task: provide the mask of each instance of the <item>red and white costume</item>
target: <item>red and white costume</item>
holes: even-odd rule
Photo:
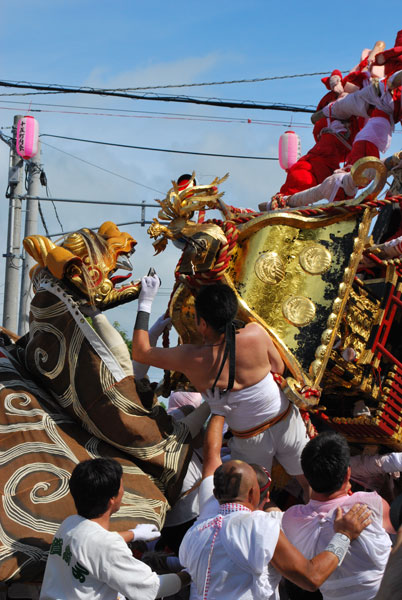
[[[384,64],[384,71],[385,77],[380,80],[378,86],[372,83],[368,85],[363,82],[361,89],[323,108],[324,115],[331,118],[340,119],[348,119],[351,115],[360,116],[368,119],[366,124],[356,137],[352,150],[346,161],[351,165],[358,159],[368,155],[379,157],[380,152],[384,153],[388,148],[390,144],[394,127],[397,122],[401,121],[401,90],[400,86],[390,90],[388,84],[393,81],[397,72],[402,70],[402,29],[397,34],[394,48],[376,54],[373,65]]]
[[[349,131],[345,124],[335,119],[322,118],[315,124],[313,133],[316,144],[288,170],[286,180],[280,190],[280,194],[288,196],[310,188],[319,184],[334,172],[345,159],[351,148],[351,143],[357,130],[355,122],[352,127],[353,131]],[[320,101],[317,107],[317,111],[322,109],[328,104],[334,102],[343,90],[341,71],[334,70],[330,77],[323,78],[322,81],[329,91]]]
[[[395,78],[396,73],[389,78],[384,78],[376,84],[371,84],[324,107],[322,111],[326,117],[342,120],[349,119],[352,115],[369,119],[361,131],[356,135],[352,150],[347,159],[348,164],[352,164],[359,158],[369,155],[379,157],[379,153],[387,150],[390,144],[395,123],[401,120],[401,92],[400,87],[393,90],[389,89],[387,83]]]

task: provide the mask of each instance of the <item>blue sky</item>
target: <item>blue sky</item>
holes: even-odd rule
[[[280,3],[268,0],[183,2],[140,1],[38,0],[34,3],[23,0],[16,5],[10,2],[2,5],[1,79],[113,88],[258,78],[352,68],[359,60],[361,50],[382,39],[392,48],[399,25],[400,1],[392,0],[380,11],[377,3],[371,0],[333,3],[288,1]],[[309,115],[143,101],[132,101],[81,95],[31,95],[25,96],[0,96],[0,126],[8,134],[14,114],[30,112],[39,120],[41,133],[62,135],[144,146],[221,153],[277,157],[278,136],[290,126],[301,136],[303,153],[313,145]],[[172,179],[184,172],[195,170],[199,181],[204,184],[229,171],[230,177],[223,187],[227,203],[254,208],[277,191],[284,180],[284,173],[277,162],[177,155],[90,145],[66,140],[43,138],[42,160],[53,197],[149,202],[166,194]],[[173,93],[230,99],[315,105],[326,91],[319,76],[266,82],[164,90]],[[135,279],[145,274],[151,264],[162,274],[163,288],[155,306],[154,317],[158,316],[165,308],[173,281],[173,271],[180,254],[173,247],[154,259],[146,228],[129,226],[125,227],[139,242],[135,258]],[[139,219],[139,210],[134,208],[59,204],[58,211],[65,230],[99,224],[106,219],[121,222]],[[8,149],[3,142],[0,146],[0,186],[3,196],[0,212],[0,239],[5,253],[8,200],[3,199],[7,183]],[[120,321],[130,333],[136,310],[135,303],[112,311],[109,316]],[[43,203],[45,218],[51,233],[60,230],[51,204]],[[78,159],[88,161],[157,190],[160,194],[90,166]],[[221,122],[178,119],[174,114],[219,117]],[[0,258],[0,310],[2,315],[4,284],[4,261]],[[389,153],[400,149],[402,139],[399,124]],[[95,116],[93,107],[99,114],[113,108],[116,116]],[[129,110],[171,114],[132,113],[128,115],[118,111]],[[0,88],[0,94],[26,91]],[[255,124],[254,119],[263,119],[272,123]],[[251,123],[232,121],[239,118],[251,119]],[[146,218],[156,217],[156,211],[149,210]]]

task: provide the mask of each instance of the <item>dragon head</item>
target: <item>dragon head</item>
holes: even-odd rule
[[[43,236],[37,235],[30,236],[24,239],[24,248],[38,263],[31,271],[31,278],[33,282],[45,267],[55,278],[99,309],[105,310],[133,300],[138,297],[140,289],[140,282],[125,282],[132,275],[118,276],[113,274],[119,269],[131,271],[132,267],[130,257],[137,243],[131,235],[125,232],[121,232],[115,224],[109,221],[101,225],[98,232],[85,228],[67,235],[59,246]]]
[[[186,181],[184,186],[172,180],[172,187],[163,200],[157,200],[161,207],[158,215],[158,219],[154,218],[152,223],[148,230],[150,237],[156,240],[153,244],[157,254],[164,250],[169,239],[177,242],[187,240],[193,233],[203,230],[206,226],[202,224],[197,224],[191,220],[196,211],[204,211],[210,209],[222,209],[223,204],[221,200],[224,192],[219,192],[218,186],[227,179],[228,174],[221,178],[216,178],[208,185],[196,185],[194,172]],[[159,219],[165,223],[160,223]]]

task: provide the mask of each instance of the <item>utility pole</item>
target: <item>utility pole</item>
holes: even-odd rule
[[[26,202],[25,229],[24,238],[37,233],[38,211],[38,206],[39,202],[35,197],[39,197],[41,166],[41,156],[40,158],[41,149],[39,140],[37,154],[30,159],[28,163],[28,197]],[[23,253],[23,257],[21,277],[21,286],[19,312],[18,334],[23,335],[29,331],[29,312],[30,290],[30,281],[29,272],[31,268],[35,263],[34,259],[22,249]]]
[[[10,150],[10,163],[8,184],[9,210],[7,241],[7,250],[5,256],[6,260],[5,283],[3,314],[3,326],[13,332],[17,332],[19,277],[19,272],[21,264],[21,252],[20,248],[21,238],[21,214],[22,202],[20,197],[23,193],[23,161],[16,151],[16,134],[18,122],[22,115],[14,115],[13,132],[13,143]]]

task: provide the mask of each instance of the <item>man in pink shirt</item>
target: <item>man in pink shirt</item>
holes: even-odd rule
[[[366,504],[372,512],[372,522],[348,549],[341,564],[320,587],[324,600],[369,600],[375,597],[381,581],[392,543],[387,532],[394,533],[389,517],[389,505],[375,492],[359,492],[349,495],[350,485],[349,481],[351,470],[349,465],[350,459],[349,447],[345,439],[340,435],[332,431],[323,433],[310,441],[303,450],[301,460],[303,471],[312,489],[311,499],[308,504],[293,506],[284,513],[282,525],[286,537],[309,559],[328,546],[333,534],[333,524],[338,506],[347,511],[357,502]]]

